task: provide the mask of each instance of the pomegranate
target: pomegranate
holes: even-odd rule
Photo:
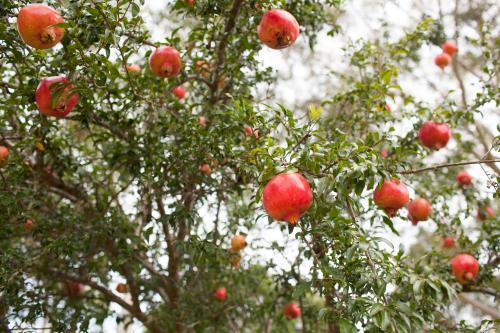
[[[301,215],[311,206],[313,199],[313,194],[307,181],[300,173],[282,173],[273,177],[267,184],[264,189],[263,196],[263,201],[264,207],[268,214],[274,219],[287,222],[293,225],[297,223]]]
[[[385,107],[385,108],[387,112],[391,113],[392,110],[390,104],[386,102]]]
[[[222,287],[220,287],[215,291],[214,296],[217,300],[221,301],[225,301],[227,298],[227,292],[226,288]]]
[[[458,50],[458,49],[455,43],[451,41],[446,41],[442,46],[442,48],[443,52],[447,54],[451,57],[455,56],[454,55]]]
[[[179,53],[175,48],[168,46],[160,46],[154,50],[149,59],[150,68],[154,74],[160,77],[165,78],[169,78],[174,77],[179,74],[182,68],[182,62],[181,57]]]
[[[461,171],[459,171],[456,176],[456,181],[458,182],[459,186],[467,186],[472,184],[473,177],[466,171],[464,170]]]
[[[75,88],[72,84],[68,84],[69,81],[64,75],[46,78],[41,81],[38,86],[35,95],[36,104],[40,112],[46,116],[63,117],[67,116],[74,108],[77,104],[80,96],[75,92]],[[52,87],[55,83],[57,86]]]
[[[451,61],[451,57],[449,54],[445,53],[441,53],[436,56],[434,60],[436,65],[442,69],[442,70],[447,66],[448,66]]]
[[[408,216],[412,222],[413,225],[417,225],[418,222],[427,220],[432,211],[432,209],[430,203],[426,200],[422,198],[417,198],[413,200],[412,200],[408,207]]]
[[[78,282],[68,280],[64,282],[64,289],[66,293],[66,295],[73,298],[73,297],[77,297],[80,296],[83,291],[83,285]]]
[[[35,228],[35,224],[32,219],[27,219],[24,224],[23,227],[25,231],[26,232],[30,232]]]
[[[184,88],[181,86],[176,86],[171,90],[172,94],[178,98],[180,100],[181,100],[185,97],[186,93]]]
[[[492,207],[490,206],[488,206],[483,209],[480,207],[477,212],[477,218],[481,221],[483,221],[487,219],[492,218],[495,216],[495,213]]]
[[[140,66],[135,64],[130,64],[132,65],[126,65],[126,69],[129,73],[133,74],[137,74],[141,71],[141,67]]]
[[[446,146],[451,136],[451,131],[447,123],[437,123],[433,121],[426,121],[422,126],[419,131],[419,138],[421,142],[424,146],[434,150],[438,150]]]
[[[453,248],[455,245],[455,241],[454,237],[450,236],[447,236],[442,239],[442,246],[445,248]]]
[[[231,240],[231,249],[236,252],[241,250],[247,246],[246,237],[243,235],[235,235]]]
[[[299,25],[294,16],[285,10],[277,9],[267,11],[263,16],[258,27],[258,35],[261,41],[272,49],[281,49],[286,48],[294,44],[300,33]]]
[[[44,4],[30,4],[20,9],[17,19],[17,25],[19,33],[23,41],[30,46],[39,49],[46,49],[51,48],[60,42],[64,35],[65,29],[56,25],[64,22],[64,20],[56,10]]]
[[[292,302],[288,303],[283,307],[283,313],[288,320],[291,320],[297,318],[301,316],[301,311],[300,307],[296,304]]]
[[[201,126],[206,126],[206,125],[208,121],[208,119],[206,117],[202,116],[201,115],[198,119],[198,124]]]
[[[244,131],[245,129],[245,135],[248,136],[254,136],[257,140],[259,137],[259,132],[258,130],[254,130],[253,128],[249,126],[245,126]]]
[[[395,216],[398,210],[406,205],[409,201],[409,194],[407,189],[403,182],[394,179],[392,180],[385,180],[381,186],[377,186],[375,190],[373,195],[375,204],[380,208],[384,210],[388,216],[392,217]]]
[[[383,149],[380,151],[380,155],[384,158],[386,158],[390,156],[390,154],[388,150],[387,149]]]
[[[459,283],[464,284],[470,283],[477,275],[479,271],[479,265],[476,259],[472,256],[468,254],[459,254],[454,257],[450,260],[452,274],[453,274]]]
[[[234,268],[238,268],[240,266],[242,257],[241,256],[239,253],[232,253],[231,256],[231,266]]]
[[[9,149],[5,146],[0,146],[0,162],[1,162],[8,158],[9,154]]]
[[[210,74],[210,72],[211,66],[208,64],[203,60],[197,60],[195,64],[195,70],[205,78],[208,78]]]
[[[211,173],[211,169],[210,165],[205,163],[206,164],[201,165],[199,168],[200,171],[208,175],[212,174]]]
[[[122,283],[118,283],[115,290],[119,293],[127,293],[128,291],[128,286],[126,284]]]

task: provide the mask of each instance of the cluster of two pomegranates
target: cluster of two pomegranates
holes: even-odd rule
[[[436,65],[442,69],[443,69],[447,66],[448,66],[452,59],[452,58],[458,50],[456,44],[450,41],[446,41],[442,46],[442,53],[438,54],[435,58],[434,60]]]

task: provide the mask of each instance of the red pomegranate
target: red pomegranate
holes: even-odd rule
[[[444,53],[448,54],[449,56],[453,57],[454,55],[458,50],[458,49],[455,43],[451,41],[447,41],[442,45],[442,49]]]
[[[222,287],[220,287],[215,291],[214,296],[217,300],[221,301],[225,301],[227,298],[227,292],[226,288]]]
[[[460,186],[467,186],[472,184],[473,177],[467,172],[467,171],[463,170],[459,172],[458,172],[456,176],[456,180]]]
[[[451,265],[452,274],[453,274],[459,283],[464,284],[470,283],[477,275],[479,271],[479,265],[476,259],[472,256],[468,254],[459,254],[452,258],[450,263]]]
[[[492,207],[490,206],[488,206],[483,209],[480,206],[478,209],[477,214],[477,218],[481,221],[483,221],[487,219],[492,218],[495,216],[495,213]]]
[[[118,293],[127,293],[128,291],[128,286],[126,284],[122,283],[118,283],[115,289]]]
[[[64,282],[64,289],[66,293],[67,296],[72,297],[76,297],[80,296],[83,291],[83,285],[78,282],[68,280]]]
[[[442,239],[442,246],[445,248],[453,248],[455,245],[455,241],[454,237],[450,236],[447,236]]]
[[[385,211],[387,215],[391,217],[395,216],[398,210],[406,205],[409,201],[409,194],[407,189],[403,182],[394,179],[392,180],[385,180],[381,186],[377,186],[374,192],[374,201],[377,206]]]
[[[75,88],[72,84],[68,84],[69,80],[65,76],[61,75],[61,76],[50,77],[42,80],[39,84],[36,91],[35,96],[36,103],[38,108],[41,113],[47,116],[60,117],[65,117],[72,111],[77,104],[80,96],[75,92]]]
[[[313,194],[307,180],[299,173],[282,173],[273,177],[267,184],[264,189],[263,196],[263,203],[265,209],[270,216],[276,220],[285,221],[293,225],[297,223],[302,214],[311,206],[313,199]]]
[[[29,4],[21,9],[17,18],[17,25],[19,33],[23,41],[30,46],[39,49],[46,49],[51,48],[60,42],[64,35],[65,29],[56,25],[64,22],[64,20],[56,10],[44,4]]]
[[[383,149],[380,151],[380,155],[385,158],[389,157],[390,154],[388,150],[387,149]]]
[[[206,126],[206,125],[208,121],[208,119],[206,117],[202,116],[201,115],[198,119],[198,124],[201,126]]]
[[[451,61],[451,57],[449,54],[445,53],[441,53],[436,56],[434,60],[436,65],[442,69],[442,70],[447,66],[448,66]]]
[[[300,28],[298,23],[294,16],[285,10],[277,9],[267,11],[263,16],[258,27],[258,36],[262,42],[271,48],[276,49],[281,49],[286,48],[294,44],[300,33]]]
[[[408,210],[408,215],[413,225],[417,225],[419,221],[423,221],[427,220],[432,211],[432,208],[430,204],[426,199],[420,198],[416,198],[409,203]]]
[[[451,131],[447,123],[437,123],[433,121],[426,121],[422,126],[419,131],[419,138],[421,142],[424,146],[434,150],[438,150],[446,146],[451,136]]]
[[[0,146],[0,162],[1,162],[6,159],[9,155],[9,149],[5,146]]]
[[[138,65],[134,64],[129,64],[131,65],[126,65],[126,67],[127,71],[131,74],[136,74],[140,73],[141,69],[142,68]]]
[[[390,104],[386,102],[385,107],[386,111],[390,113],[392,110]]]
[[[185,97],[186,93],[184,88],[181,86],[175,86],[171,91],[175,97],[176,96],[179,100],[181,100]]]
[[[25,231],[26,232],[30,232],[35,228],[35,224],[32,219],[27,219],[24,224],[23,227]]]
[[[205,163],[206,164],[201,165],[199,168],[200,171],[208,175],[212,174],[211,173],[211,169],[210,165]]]
[[[296,304],[292,302],[285,304],[283,308],[283,313],[288,320],[291,320],[300,317],[301,313],[301,311],[300,307]]]
[[[180,54],[175,48],[168,46],[160,46],[154,50],[149,59],[150,68],[154,74],[160,77],[165,78],[169,78],[174,77],[179,74],[182,68],[182,62]]]

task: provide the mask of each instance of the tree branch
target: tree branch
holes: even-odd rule
[[[405,171],[400,171],[397,173],[402,174],[414,174],[423,172],[427,171],[431,171],[443,168],[449,167],[466,165],[479,164],[499,163],[500,159],[493,159],[491,160],[482,160],[470,161],[451,163],[444,164],[440,164],[424,168]]]

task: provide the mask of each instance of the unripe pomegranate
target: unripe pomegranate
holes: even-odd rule
[[[186,93],[184,88],[181,86],[175,86],[171,91],[175,97],[176,96],[179,100],[182,100],[185,96]]]
[[[78,297],[82,294],[83,290],[83,285],[78,282],[68,280],[64,282],[64,288],[66,295],[73,298],[74,297]]]
[[[455,241],[454,237],[450,236],[447,236],[442,239],[442,246],[445,248],[453,248],[455,245]]]
[[[221,301],[225,301],[227,298],[227,292],[226,288],[222,287],[220,287],[215,291],[214,296],[217,300]]]
[[[9,149],[5,146],[0,146],[0,162],[1,162],[6,159],[9,155]]]
[[[301,311],[300,307],[296,304],[292,302],[287,304],[283,307],[283,313],[288,320],[291,320],[300,317],[301,313]]]
[[[199,167],[199,169],[200,171],[208,175],[212,174],[211,173],[211,168],[209,164],[204,164]]]
[[[487,219],[492,218],[495,216],[495,213],[492,207],[488,206],[487,207],[483,209],[480,207],[477,212],[477,218],[481,221],[483,221]]]
[[[449,54],[445,53],[441,53],[436,56],[434,60],[436,65],[442,69],[442,70],[447,66],[448,66],[451,61],[451,57]]]
[[[300,28],[298,23],[294,16],[285,10],[277,9],[267,11],[263,16],[258,27],[258,36],[262,42],[271,48],[276,49],[282,49],[291,46],[297,39],[300,33]]]
[[[69,81],[64,75],[46,78],[41,81],[38,86],[35,95],[36,103],[38,108],[41,113],[47,116],[64,117],[68,115],[78,103],[79,95],[74,91],[75,87],[71,84],[68,84]]]
[[[472,184],[473,177],[467,172],[467,171],[463,170],[459,172],[458,172],[456,176],[456,180],[460,186],[467,186]]]
[[[403,182],[394,179],[392,180],[385,180],[381,186],[377,186],[374,192],[374,201],[377,206],[385,211],[387,215],[391,217],[395,216],[398,210],[406,205],[409,201],[409,194],[407,189]]]
[[[413,225],[417,225],[418,222],[427,220],[432,211],[432,209],[430,203],[426,200],[422,198],[417,198],[413,200],[412,200],[408,207],[408,216],[412,222]]]
[[[234,251],[239,251],[246,247],[247,246],[246,237],[243,235],[235,235],[231,240],[231,249]]]
[[[311,206],[313,199],[313,194],[307,180],[299,173],[282,173],[273,177],[267,184],[264,189],[263,196],[263,200],[264,208],[271,217],[277,220],[286,221],[294,226],[297,223],[301,215]]]
[[[141,67],[140,66],[135,64],[130,64],[132,65],[126,65],[126,69],[129,73],[133,74],[137,74],[141,71]]]
[[[60,42],[64,35],[65,29],[56,25],[64,22],[64,20],[56,10],[44,4],[29,4],[21,9],[17,18],[17,25],[19,33],[23,41],[30,46],[39,49],[46,49],[51,48]]]
[[[198,124],[201,126],[206,126],[206,125],[208,121],[206,117],[202,116],[201,115],[198,119]]]
[[[119,293],[127,293],[128,291],[128,286],[126,284],[122,283],[118,283],[116,287],[116,291]]]
[[[458,50],[458,49],[455,43],[451,41],[447,41],[442,45],[442,49],[444,53],[448,54],[449,56],[453,57],[454,55]]]
[[[27,219],[24,224],[23,227],[25,232],[30,232],[35,228],[35,224],[31,219]]]
[[[447,123],[437,123],[433,121],[426,121],[422,126],[419,131],[419,138],[421,142],[424,146],[434,150],[438,150],[446,146],[451,136],[451,131]]]
[[[479,271],[479,265],[476,259],[472,256],[468,254],[459,254],[452,258],[450,263],[451,265],[452,274],[454,275],[458,282],[462,284],[466,284],[474,280],[477,275]]]
[[[150,67],[153,73],[158,76],[164,78],[170,78],[175,76],[179,74],[181,70],[182,66],[182,62],[181,57],[179,53],[175,48],[168,46],[160,46],[154,50],[150,57],[149,62]]]

